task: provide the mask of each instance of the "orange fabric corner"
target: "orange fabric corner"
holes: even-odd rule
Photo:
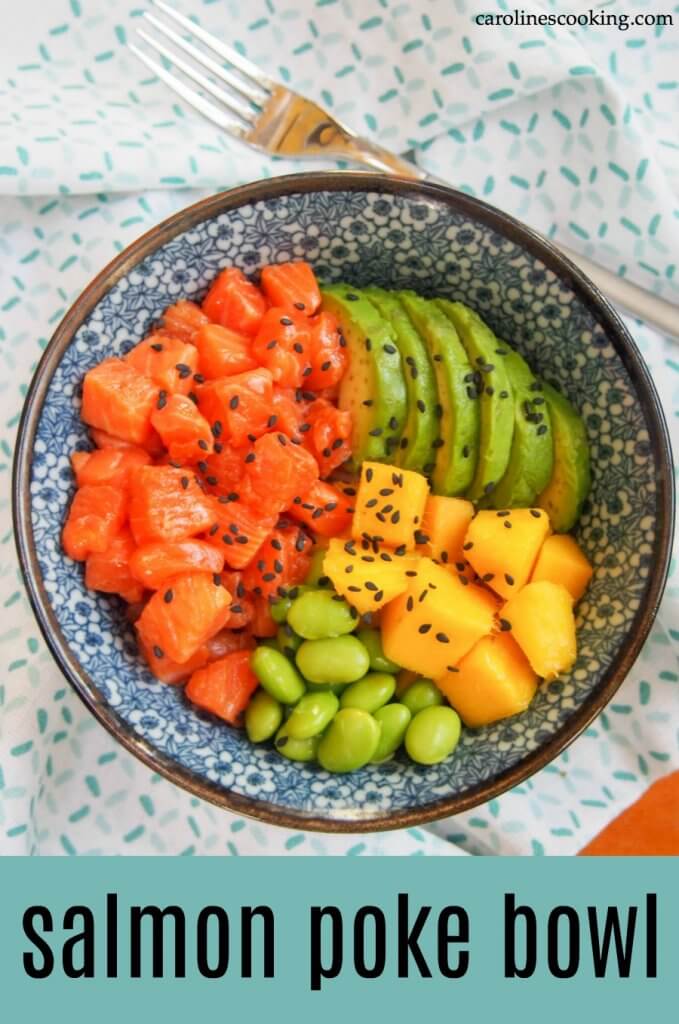
[[[633,804],[610,823],[586,846],[580,851],[580,855],[593,856],[655,856],[679,855],[679,770],[657,781]]]

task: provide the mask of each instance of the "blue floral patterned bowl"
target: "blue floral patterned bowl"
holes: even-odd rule
[[[93,713],[132,753],[176,783],[219,805],[289,827],[355,831],[406,826],[465,810],[522,781],[557,755],[591,720],[614,694],[638,653],[655,615],[667,572],[673,521],[672,474],[668,436],[655,390],[634,343],[607,303],[573,266],[527,228],[482,203],[444,188],[359,173],[314,173],[256,183],[207,199],[168,219],[117,257],[89,286],[59,326],[36,373],[25,405],[15,465],[16,534],[29,593],[45,637],[62,669]],[[466,301],[502,336],[517,346],[540,374],[563,390],[580,409],[588,427],[593,463],[593,488],[577,534],[596,570],[591,587],[579,607],[579,657],[571,674],[542,686],[531,708],[523,715],[483,729],[466,731],[452,760],[427,769],[399,759],[346,776],[332,776],[317,767],[290,763],[267,747],[250,745],[244,734],[197,712],[184,700],[181,689],[154,682],[137,654],[133,635],[118,600],[85,589],[82,568],[62,555],[60,530],[74,487],[68,455],[88,440],[79,416],[79,387],[85,372],[107,356],[121,354],[138,342],[167,305],[183,296],[199,299],[220,268],[234,264],[251,274],[266,263],[301,257],[311,261],[323,279],[419,290]]]

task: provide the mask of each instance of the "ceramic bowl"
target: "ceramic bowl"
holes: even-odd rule
[[[653,622],[667,573],[673,521],[672,474],[668,436],[655,388],[633,341],[609,305],[583,275],[527,227],[478,201],[443,187],[361,173],[320,172],[257,182],[199,202],[152,229],[112,261],[81,295],[57,329],[36,372],[25,406],[16,455],[14,488],[17,544],[29,594],[45,637],[63,671],[92,712],[123,745],[153,769],[201,797],[235,811],[291,828],[358,831],[409,826],[467,810],[529,777],[556,756],[608,702],[628,672]],[[199,300],[220,268],[233,264],[254,275],[263,264],[297,258],[309,259],[322,279],[417,290],[464,301],[478,311],[500,337],[516,345],[535,370],[567,394],[584,416],[591,447],[594,483],[576,535],[595,567],[593,582],[578,608],[578,660],[571,673],[541,687],[528,712],[483,729],[465,731],[453,758],[435,767],[419,767],[401,758],[348,775],[332,776],[318,767],[289,762],[266,746],[252,746],[243,733],[198,712],[183,697],[182,688],[154,682],[136,651],[134,637],[118,599],[86,590],[81,566],[63,556],[60,531],[74,487],[68,455],[89,441],[79,417],[80,387],[85,372],[107,356],[123,354],[139,341],[167,306],[183,296]]]

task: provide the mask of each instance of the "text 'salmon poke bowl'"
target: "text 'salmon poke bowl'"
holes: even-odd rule
[[[124,251],[87,288],[60,324],[34,377],[20,429],[14,486],[18,546],[31,600],[50,648],[81,698],[117,739],[149,766],[197,795],[238,812],[295,828],[358,831],[406,826],[467,810],[525,779],[553,759],[602,709],[625,677],[650,629],[666,579],[673,526],[672,469],[666,428],[652,382],[626,329],[590,283],[532,231],[482,203],[442,187],[358,173],[314,173],[255,183],[202,201],[167,220]]]

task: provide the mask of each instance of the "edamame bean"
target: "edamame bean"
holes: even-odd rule
[[[245,727],[247,735],[251,742],[258,743],[270,739],[280,727],[283,715],[282,705],[265,690],[259,689],[251,699],[245,713]]]
[[[381,729],[380,739],[375,753],[371,759],[372,763],[378,763],[386,760],[394,754],[403,741],[406,731],[411,720],[411,713],[405,705],[398,703],[391,703],[380,708],[373,714]]]
[[[320,547],[315,549],[311,557],[309,568],[305,581],[305,585],[327,587],[331,585],[329,579],[323,570],[323,566],[324,560],[327,554],[327,548]]]
[[[364,645],[368,651],[370,659],[370,667],[373,671],[380,672],[395,673],[399,671],[400,666],[386,657],[382,648],[381,635],[379,630],[370,628],[362,628],[357,633],[357,637]]]
[[[457,745],[461,730],[460,718],[452,708],[440,706],[428,706],[414,716],[406,731],[405,738],[405,748],[411,759],[417,763],[425,765],[432,765],[442,761],[451,754]]]
[[[307,762],[316,760],[319,743],[319,737],[315,736],[303,739],[295,739],[288,734],[288,722],[285,722],[277,732],[274,742],[275,749],[285,757],[294,761]]]
[[[297,651],[296,664],[303,676],[311,682],[332,684],[353,682],[365,675],[369,667],[369,657],[366,649],[355,636],[342,636],[342,637],[313,640],[305,640]]]
[[[380,736],[380,727],[376,720],[368,712],[355,708],[345,708],[338,711],[318,745],[317,757],[322,767],[331,772],[348,772],[356,770],[367,764],[375,754]]]
[[[400,696],[400,700],[410,711],[413,716],[428,707],[440,705],[444,702],[441,692],[432,680],[421,678],[412,683]]]
[[[288,613],[288,623],[302,637],[312,640],[345,635],[353,631],[356,625],[356,613],[344,599],[329,591],[316,590],[308,592],[298,597],[293,603]]]
[[[340,699],[340,707],[352,707],[364,710],[372,714],[388,702],[394,694],[396,683],[395,676],[384,673],[377,673],[373,672],[348,686],[343,692]]]
[[[285,655],[294,660],[295,654],[302,642],[302,640],[286,622],[278,627],[276,638],[278,649]]]
[[[295,706],[286,724],[286,732],[294,739],[305,739],[320,734],[331,721],[338,710],[339,704],[337,697],[330,690],[325,692],[307,693]]]
[[[259,645],[251,655],[250,664],[262,687],[274,698],[284,704],[295,704],[305,693],[304,682],[294,666],[278,649],[263,645]]]
[[[288,611],[292,604],[292,599],[287,597],[281,598],[270,605],[270,610],[271,616],[276,623],[280,624],[286,621]]]

